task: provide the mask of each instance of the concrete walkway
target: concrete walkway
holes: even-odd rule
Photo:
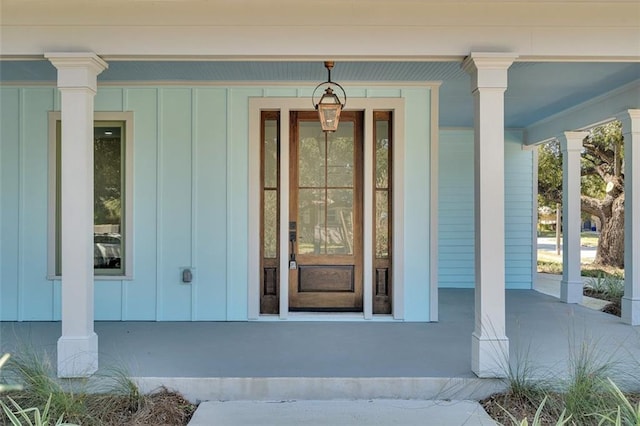
[[[562,276],[560,275],[542,273],[538,273],[536,282],[534,284],[534,289],[539,292],[558,298],[560,298],[560,287]],[[583,298],[581,305],[599,311],[606,306],[609,302],[603,300],[585,296]],[[583,281],[586,282],[588,278],[583,277]]]
[[[410,425],[467,426],[496,425],[477,402],[473,401],[388,400],[316,401],[275,401],[271,402],[255,401],[203,402],[199,407],[188,426],[293,426],[358,425],[367,426]]]

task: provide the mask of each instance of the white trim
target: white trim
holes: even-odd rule
[[[159,61],[184,62],[213,62],[236,61],[270,62],[274,60],[274,55],[210,55],[204,54],[198,55],[194,54],[182,55],[173,54],[133,55],[112,55],[106,54],[99,57],[108,63],[132,61],[142,62]],[[465,59],[466,54],[452,54],[448,55],[368,55],[362,56],[344,55],[332,56],[333,60],[355,62],[461,62]],[[585,56],[575,55],[540,55],[522,54],[513,62],[577,62],[581,63],[588,62],[630,62],[634,63],[640,62],[640,58],[636,55],[589,55]],[[6,55],[0,54],[0,61],[43,61],[43,54],[14,54]],[[312,61],[325,60],[326,56],[312,55],[276,55],[276,59],[284,61]]]
[[[260,256],[260,180],[260,108],[253,107],[254,99],[250,99],[249,102],[248,157],[248,240],[247,255],[248,263],[247,268],[248,290],[248,320],[255,320],[259,318],[260,304],[259,272]],[[257,286],[251,285],[255,283]]]
[[[537,273],[538,233],[538,185],[539,175],[538,171],[539,165],[539,145],[523,145],[522,146],[523,151],[532,151],[532,225],[531,229],[532,233],[532,251],[531,260],[532,264],[531,275],[531,289],[535,289],[538,275]]]
[[[393,118],[393,161],[392,170],[393,174],[392,189],[393,206],[392,211],[393,218],[392,233],[393,237],[392,262],[393,291],[392,300],[392,314],[394,318],[404,320],[405,316],[405,296],[404,283],[405,279],[404,252],[405,243],[404,238],[405,232],[404,227],[405,183],[405,122],[404,99],[397,99],[397,103],[393,107],[394,111]]]
[[[133,259],[134,237],[133,226],[134,174],[133,169],[134,159],[133,138],[134,116],[132,111],[125,112],[94,112],[94,121],[119,121],[125,123],[125,193],[124,200],[125,212],[123,225],[125,245],[124,274],[120,275],[94,275],[94,279],[98,281],[113,281],[132,280],[134,273]],[[57,172],[56,149],[56,123],[61,120],[61,111],[49,111],[48,116],[48,132],[49,140],[48,163],[49,167],[48,180],[48,214],[47,225],[48,229],[47,254],[47,280],[60,280],[61,276],[56,274],[56,261],[55,257],[56,249],[56,176]]]
[[[313,110],[309,98],[296,98],[264,97],[249,99],[249,193],[248,284],[249,320],[273,320],[277,318],[284,320],[291,318],[288,303],[288,225],[289,199],[288,195],[289,181],[289,153],[288,149],[289,133],[289,112],[293,110]],[[280,315],[259,315],[259,244],[260,178],[259,174],[260,132],[260,114],[261,110],[279,110],[281,114],[280,134],[281,138],[280,189],[280,241],[285,243],[280,245]],[[404,98],[349,98],[349,109],[365,111],[365,125],[368,117],[372,120],[374,110],[392,110],[394,114],[394,155],[393,228],[394,232],[393,253],[393,319],[404,319],[404,225],[404,102]],[[363,277],[363,306],[373,306],[372,291],[364,290],[372,285],[372,274],[364,272]],[[364,259],[364,267],[372,265],[373,248],[371,238],[364,238]],[[372,152],[367,155],[365,149],[365,158],[364,171],[373,171]],[[319,319],[344,318],[344,314],[333,314],[313,316]],[[372,133],[365,129],[365,143],[371,143]],[[365,311],[361,315],[362,319],[369,318]],[[368,194],[369,202],[373,195]],[[379,316],[370,315],[372,319]],[[308,320],[310,316],[302,316]],[[368,191],[372,190],[371,184]]]
[[[373,127],[375,124],[373,109],[367,109],[364,114],[363,145],[363,225],[363,247],[364,251],[363,262],[363,301],[373,301],[373,290],[372,285],[367,285],[364,283],[373,283],[373,254],[369,255],[373,250],[373,243],[372,232],[367,232],[373,229],[374,218],[373,220],[374,192],[375,190],[373,182],[375,177],[374,172],[374,159],[375,145]],[[369,320],[373,318],[373,303],[363,303],[363,310],[364,319]],[[393,258],[392,260],[392,272],[393,270]]]
[[[622,86],[556,113],[528,126],[527,131],[528,136],[527,145],[536,145],[560,137],[566,129],[579,130],[589,129],[614,120],[617,113],[621,110],[640,107],[640,78]]]
[[[429,259],[430,269],[430,299],[429,320],[433,322],[438,321],[439,316],[438,275],[439,232],[439,218],[438,214],[439,208],[439,132],[438,124],[439,118],[439,87],[434,87],[431,91],[431,126],[430,165],[430,230],[429,234],[430,242],[430,255]]]
[[[290,114],[291,106],[287,104],[281,111],[280,124],[280,151],[281,155],[280,168],[280,228],[280,273],[279,282],[280,286],[279,291],[279,318],[283,320],[287,320],[289,313],[289,287],[288,283],[289,275],[288,263],[289,259],[288,229],[289,215],[289,172],[290,168],[289,159],[290,155],[289,150],[290,130]]]

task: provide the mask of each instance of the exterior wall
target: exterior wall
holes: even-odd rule
[[[474,288],[474,187],[473,182],[474,154],[474,134],[472,129],[441,129],[440,134],[439,195],[439,286],[445,288],[459,287]],[[533,221],[531,213],[533,208],[533,153],[522,149],[523,136],[521,131],[508,131],[505,134],[505,213],[506,286],[510,289],[532,289]]]
[[[248,165],[248,97],[275,96],[309,97],[313,88],[281,87],[144,86],[138,87],[100,86],[95,99],[95,111],[134,111],[134,167],[134,222],[133,279],[124,281],[98,279],[95,284],[96,320],[247,320]],[[1,320],[60,320],[60,282],[47,280],[48,142],[48,111],[59,110],[59,94],[56,87],[0,87],[1,110],[0,145],[0,282]],[[423,87],[379,88],[348,88],[350,97],[403,97],[406,103],[405,128],[405,254],[405,321],[427,321],[429,317],[429,244],[429,169],[430,123],[430,89]],[[185,267],[193,267],[195,280],[190,284],[181,284],[181,269]]]

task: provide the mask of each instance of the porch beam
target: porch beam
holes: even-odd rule
[[[622,130],[624,138],[625,164],[624,168],[625,176],[625,230],[624,234],[625,242],[624,266],[625,270],[625,289],[621,304],[622,312],[621,316],[623,322],[633,325],[640,325],[640,109],[632,109],[624,112],[617,117],[622,123]]]
[[[108,65],[95,54],[84,53],[49,53],[44,56],[56,67],[58,75],[57,86],[61,93],[61,228],[62,334],[57,343],[58,377],[86,377],[98,370],[98,337],[94,329],[93,208],[94,178],[93,167],[94,97],[97,90],[97,77]]]
[[[471,88],[474,98],[475,211],[475,327],[472,336],[472,371],[480,377],[504,377],[509,360],[509,344],[505,328],[505,225],[504,202],[505,189],[504,172],[504,93],[507,87],[508,68],[517,57],[511,54],[489,53],[472,53],[462,64],[464,70],[471,75]]]
[[[563,274],[561,282],[561,300],[566,303],[580,303],[583,298],[583,284],[581,276],[580,263],[581,248],[580,243],[581,206],[580,197],[581,193],[580,174],[580,155],[582,150],[584,138],[588,136],[589,132],[565,132],[560,137],[562,156],[562,198]]]

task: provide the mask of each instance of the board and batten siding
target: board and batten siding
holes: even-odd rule
[[[475,280],[474,269],[474,133],[472,129],[442,129],[439,133],[439,250],[439,286],[443,288],[473,288]],[[506,130],[505,135],[505,279],[507,289],[532,289],[533,223],[533,153],[522,149],[523,133],[517,130]]]
[[[133,154],[133,199],[133,280],[96,279],[95,284],[95,320],[171,320],[176,321],[247,320],[248,168],[248,101],[250,97],[310,97],[313,87],[230,87],[186,86],[99,86],[95,99],[95,111],[132,111],[134,123]],[[0,87],[0,319],[4,321],[59,320],[61,315],[61,281],[47,279],[48,233],[48,165],[49,157],[48,112],[60,110],[60,93],[52,86]],[[429,321],[429,224],[430,220],[429,179],[430,109],[430,88],[417,86],[403,87],[378,87],[370,89],[359,87],[348,88],[351,97],[401,97],[405,99],[405,252],[410,254],[405,260],[405,321]],[[181,270],[186,267],[193,268],[193,283],[181,283]]]

